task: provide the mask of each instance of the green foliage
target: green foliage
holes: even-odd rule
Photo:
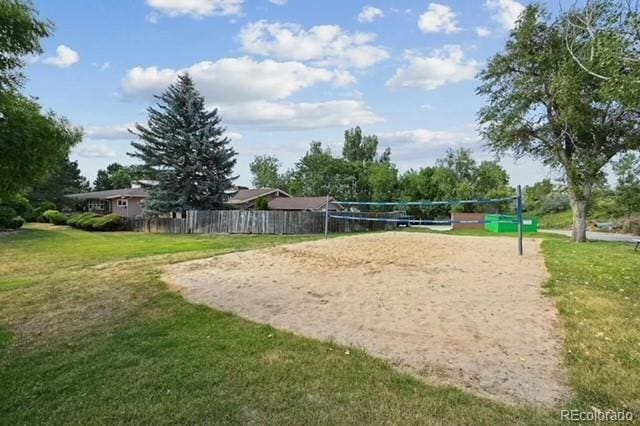
[[[43,220],[43,213],[48,210],[57,210],[57,206],[53,203],[48,201],[42,203],[36,207],[34,207],[27,212],[24,219],[28,222],[37,222],[40,217],[40,222],[44,221]]]
[[[122,216],[114,213],[102,216],[91,212],[87,212],[85,213],[77,214],[70,216],[67,220],[68,225],[76,228],[91,231],[117,231],[125,229],[125,222]]]
[[[347,161],[367,163],[373,162],[377,153],[378,143],[378,139],[376,135],[363,135],[362,131],[360,127],[356,127],[351,129],[346,130],[344,136],[344,143],[342,153],[342,157]]]
[[[56,225],[66,225],[67,223],[67,216],[61,213],[56,211],[52,211],[47,214],[47,216],[49,223]]]
[[[569,197],[566,193],[562,192],[555,191],[546,195],[541,202],[537,211],[541,214],[557,213],[568,210],[570,207],[570,201]]]
[[[13,219],[17,216],[16,212],[13,208],[6,206],[0,206],[0,228],[8,228],[11,221]]]
[[[250,164],[250,171],[253,177],[252,180],[253,185],[258,188],[278,188],[287,191],[287,188],[283,187],[286,179],[280,175],[279,170],[281,163],[275,156],[266,155],[264,156],[256,156]]]
[[[42,216],[43,220],[41,222],[45,223],[49,223],[50,221],[50,216],[58,214],[60,214],[61,213],[57,210],[53,209],[51,210],[47,210],[43,212],[41,216]]]
[[[256,204],[255,206],[256,210],[269,210],[269,203],[267,199],[263,197],[261,197],[256,200]]]
[[[507,41],[504,51],[494,56],[480,75],[481,84],[477,92],[488,99],[487,105],[480,111],[479,120],[491,148],[498,154],[513,153],[516,157],[531,156],[563,172],[574,211],[575,241],[586,241],[586,219],[594,185],[602,178],[604,166],[618,153],[640,147],[639,109],[625,103],[620,91],[612,91],[609,82],[586,70],[571,54],[570,47],[577,51],[599,52],[596,61],[609,59],[621,53],[619,39],[615,34],[619,29],[610,19],[621,4],[608,7],[608,2],[596,1],[562,14],[553,19],[538,5],[528,6],[520,17],[518,24]],[[592,20],[594,12],[599,17],[593,21],[593,31],[611,35],[594,41],[584,33],[575,29],[574,20],[578,16]],[[630,45],[625,44],[622,52],[637,51],[638,33],[629,22],[624,28],[627,34],[634,34],[634,42]],[[593,3],[602,6],[591,10]]]
[[[73,201],[64,196],[73,193],[89,192],[90,188],[89,183],[79,170],[77,161],[71,161],[67,158],[60,160],[48,177],[43,181],[35,185],[28,195],[32,203],[35,204],[46,202],[50,202],[61,208],[66,207],[71,209],[75,206]]]
[[[144,172],[143,167],[136,165],[124,166],[118,163],[112,163],[107,166],[106,170],[99,169],[94,183],[94,191],[100,191],[125,188],[129,188],[134,181],[142,179],[144,176]]]
[[[80,130],[71,127],[66,119],[58,118],[52,113],[43,115],[40,110],[40,106],[34,101],[13,93],[4,93],[0,91],[0,109],[5,117],[0,122],[0,199],[9,198],[46,179],[59,163],[66,158],[71,148],[82,139]]]
[[[640,157],[634,153],[628,153],[621,157],[620,160],[614,163],[613,168],[617,178],[617,183],[615,191],[615,197],[616,201],[624,215],[628,217],[635,212],[640,212]]]
[[[112,213],[107,215],[102,216],[92,219],[87,223],[87,227],[85,229],[89,230],[98,231],[119,231],[125,229],[125,223],[123,217],[118,214]]]
[[[21,69],[25,67],[25,58],[30,55],[38,55],[42,53],[40,39],[52,35],[53,26],[51,22],[40,20],[36,11],[29,1],[19,0],[2,0],[0,4],[0,26],[1,30],[0,45],[0,91],[16,90],[22,84],[24,77]]]
[[[10,229],[18,229],[22,227],[24,223],[24,219],[22,217],[18,216],[17,216],[12,219],[9,222],[7,227]]]
[[[20,194],[16,194],[16,195],[6,200],[3,204],[14,209],[18,216],[24,217],[31,211],[33,207],[31,205],[29,201],[24,195]]]
[[[80,213],[72,215],[67,219],[67,224],[73,227],[82,228],[85,222],[90,220],[99,216],[98,214],[91,212],[86,212],[84,213]]]
[[[231,187],[233,180],[237,177],[232,176],[236,153],[231,146],[231,141],[225,134],[225,129],[221,124],[221,119],[216,109],[208,112],[204,99],[197,90],[191,78],[185,73],[162,94],[157,97],[159,101],[157,107],[148,108],[149,119],[147,127],[137,124],[135,133],[142,141],[131,143],[136,151],[131,155],[140,159],[145,163],[144,170],[148,178],[158,182],[150,190],[146,206],[147,212],[154,213],[193,209],[202,210],[221,208],[225,200],[224,191]]]

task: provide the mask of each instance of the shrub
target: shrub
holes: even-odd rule
[[[0,206],[0,228],[9,228],[9,226],[12,220],[17,216],[16,212],[13,208],[6,206]]]
[[[67,224],[73,227],[90,231],[116,231],[125,229],[125,223],[123,217],[114,213],[103,216],[100,216],[95,213],[89,212],[70,216],[67,220]]]
[[[74,227],[82,229],[87,229],[88,226],[90,226],[89,223],[92,219],[99,217],[96,213],[90,212],[78,214],[72,216],[67,219],[67,224]]]
[[[24,219],[21,217],[19,216],[12,218],[8,225],[8,228],[11,229],[17,229],[21,228],[24,223]]]
[[[45,210],[38,218],[38,222],[46,223],[50,223],[50,216],[59,214],[61,213],[57,210]]]
[[[27,198],[23,195],[16,195],[6,200],[4,204],[9,207],[13,208],[18,216],[24,217],[32,208],[32,207]]]
[[[52,211],[47,215],[49,223],[51,223],[55,225],[66,225],[67,223],[67,217],[63,214],[59,212],[55,211]]]
[[[570,208],[570,202],[569,197],[566,193],[558,192],[551,192],[545,196],[541,203],[539,210],[540,214],[558,213],[566,210]]]
[[[114,213],[95,218],[90,221],[91,230],[98,231],[113,231],[124,230],[125,224],[123,218],[117,214]]]

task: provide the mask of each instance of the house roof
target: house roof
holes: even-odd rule
[[[240,189],[226,202],[229,204],[243,204],[254,200],[277,192],[279,196],[290,197],[288,193],[276,188],[259,188],[257,189]]]
[[[94,199],[100,199],[102,200],[120,198],[144,198],[148,197],[148,193],[145,189],[141,188],[125,188],[121,189],[116,189],[110,190],[82,193],[70,194],[65,197],[72,198],[81,200]]]
[[[324,209],[326,204],[326,197],[319,196],[317,197],[302,197],[280,198],[275,198],[269,202],[269,209],[274,210],[317,210]],[[340,206],[335,203],[333,199],[330,199],[330,204],[336,206]]]

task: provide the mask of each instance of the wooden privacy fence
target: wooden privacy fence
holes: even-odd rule
[[[126,218],[128,230],[136,232],[166,233],[185,234],[191,233],[204,234],[222,233],[237,234],[311,234],[324,232],[325,212],[289,211],[220,210],[222,211],[186,211],[186,218]],[[337,233],[386,230],[395,229],[396,225],[393,221],[361,221],[354,219],[343,219],[329,218],[329,233]],[[395,213],[375,213],[331,212],[331,216],[342,215],[352,217],[360,217],[391,218],[395,217]]]

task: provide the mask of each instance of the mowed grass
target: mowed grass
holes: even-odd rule
[[[517,424],[547,424],[557,421],[558,414],[524,407],[508,407],[454,388],[432,386],[395,370],[391,366],[360,351],[289,334],[205,307],[190,304],[168,289],[160,278],[160,269],[167,263],[310,239],[301,237],[160,235],[128,233],[89,233],[62,227],[32,225],[13,235],[0,235],[0,424],[185,424]]]

